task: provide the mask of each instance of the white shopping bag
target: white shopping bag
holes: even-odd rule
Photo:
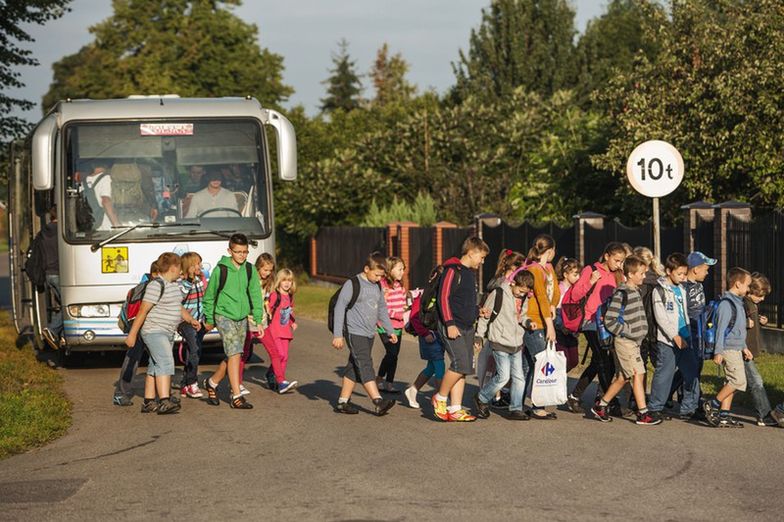
[[[567,383],[566,360],[565,355],[561,352],[556,351],[555,342],[548,342],[546,350],[536,355],[531,398],[534,405],[538,407],[555,406],[563,404],[567,401]]]

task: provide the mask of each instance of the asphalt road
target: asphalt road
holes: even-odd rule
[[[607,424],[562,411],[557,421],[512,422],[497,416],[471,424],[447,424],[433,420],[429,405],[421,412],[398,404],[387,417],[336,415],[330,408],[339,391],[336,369],[345,363],[345,354],[330,349],[324,325],[303,320],[292,348],[289,375],[302,383],[296,393],[279,397],[258,384],[267,365],[252,364],[246,376],[255,410],[233,411],[225,401],[217,408],[196,400],[185,400],[182,412],[173,416],[142,415],[137,406],[122,409],[111,404],[116,358],[93,358],[84,368],[62,370],[74,405],[74,426],[63,438],[41,449],[0,461],[0,520],[223,520],[233,518],[287,520],[527,520],[535,517],[550,520],[781,520],[781,493],[784,476],[784,430],[746,425],[745,429],[719,430],[674,420],[657,427],[639,427],[623,419]],[[398,374],[399,385],[415,376],[421,366],[414,343],[404,342]],[[369,406],[368,398],[356,396],[358,405]],[[382,349],[376,342],[376,364]],[[141,393],[141,375],[135,385]]]

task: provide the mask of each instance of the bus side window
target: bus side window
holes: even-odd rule
[[[42,219],[45,217],[48,211],[54,205],[54,189],[47,191],[34,191],[34,208],[36,216]]]

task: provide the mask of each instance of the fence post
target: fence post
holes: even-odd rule
[[[449,222],[442,221],[434,224],[433,226],[434,236],[434,242],[433,240],[434,247],[433,256],[434,262],[434,266],[440,265],[443,261],[443,230],[446,228],[457,228],[457,225]]]
[[[408,221],[398,222],[396,233],[398,241],[398,250],[397,254],[403,261],[407,269],[404,273],[403,284],[405,288],[410,288],[410,268],[411,264],[410,247],[410,228],[419,226],[417,223]]]
[[[399,245],[395,244],[398,238],[398,224],[401,222],[392,222],[387,224],[387,230],[386,253],[387,257],[392,256],[398,255],[399,249]]]
[[[318,272],[317,267],[317,241],[315,235],[310,237],[309,246],[310,272],[310,277],[314,278]]]
[[[588,224],[594,225],[594,228],[603,229],[606,216],[595,212],[587,211],[573,216],[575,229],[575,256],[584,266],[586,257],[585,240],[585,225]]]
[[[715,285],[714,290],[717,295],[721,294],[726,288],[726,271],[730,268],[727,264],[729,243],[726,234],[728,218],[731,215],[744,221],[751,221],[751,207],[749,204],[733,200],[713,205],[714,213],[714,241],[715,257],[718,262],[714,274]]]
[[[685,210],[683,226],[684,238],[684,249],[686,254],[695,250],[695,231],[700,220],[707,221],[711,221],[714,216],[714,211],[713,204],[703,201],[697,201],[681,207],[681,210]],[[710,256],[714,253],[708,252],[704,253]]]

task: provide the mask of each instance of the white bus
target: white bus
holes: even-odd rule
[[[9,246],[13,316],[18,333],[32,337],[37,347],[56,344],[64,361],[74,351],[98,351],[124,348],[124,336],[117,325],[117,317],[128,290],[138,283],[160,253],[196,251],[202,256],[207,277],[227,248],[227,237],[239,231],[251,239],[249,262],[263,252],[274,253],[274,218],[272,200],[272,175],[266,127],[274,129],[277,148],[276,161],[279,177],[284,180],[296,179],[296,139],[293,127],[279,112],[264,108],[253,98],[184,99],[174,95],[151,95],[112,100],[68,100],[59,102],[25,140],[12,144],[9,183]],[[56,208],[60,300],[53,291],[37,292],[23,271],[32,240],[46,223],[49,209]],[[56,343],[47,343],[44,329],[57,311],[63,314],[63,335]],[[219,341],[218,333],[212,332],[205,341]]]

